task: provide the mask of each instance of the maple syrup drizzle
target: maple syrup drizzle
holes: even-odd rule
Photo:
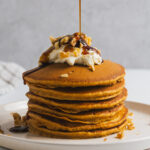
[[[78,33],[75,33],[74,35],[77,41],[77,45],[76,43],[75,47],[80,47],[80,43],[84,44],[83,45],[83,50],[82,54],[85,55],[90,53],[87,51],[91,50],[94,51],[98,54],[101,55],[99,51],[96,49],[88,45],[84,39],[84,37],[85,35],[81,33],[81,0],[79,0],[79,35],[78,37]],[[40,66],[30,70],[23,73],[23,76],[24,84],[26,84],[24,77],[25,79],[25,75],[26,76],[32,73],[41,69],[42,68],[47,66],[48,65],[50,64],[48,63],[45,64],[44,62],[40,62],[43,64]],[[49,55],[48,54],[55,48],[53,47],[51,48],[50,48],[46,51],[44,53],[45,57]],[[72,52],[73,48],[74,47],[68,46],[65,47],[65,52],[69,51],[71,49]],[[59,45],[61,40],[64,37],[66,36],[64,36],[62,37],[56,41],[54,42],[59,42]],[[72,35],[65,35],[71,38],[70,39],[68,43],[71,41],[72,37]]]
[[[84,55],[89,54],[88,50],[90,50],[94,51],[98,54],[101,55],[99,51],[96,49],[88,45],[82,37],[83,35],[84,37],[84,33],[82,36],[81,29],[81,0],[79,0],[79,31],[80,37],[76,36],[76,35],[75,33],[76,38],[78,41],[77,45],[75,46],[79,47],[79,44],[82,43],[83,45],[83,50],[82,54]]]
[[[17,133],[21,133],[28,132],[28,127],[26,126],[13,126],[15,127],[11,127],[9,130],[10,132]]]
[[[79,0],[79,28],[80,38],[81,36],[81,0]]]
[[[49,64],[42,63],[42,65],[35,68],[27,71],[23,73],[22,77],[23,77],[24,84],[26,84],[25,80],[25,76],[26,76],[32,73],[41,69],[42,68],[47,66]],[[46,58],[50,52],[54,49],[54,47],[50,47],[49,49],[45,51],[43,55],[45,55]]]
[[[49,64],[42,64],[42,65],[35,68],[27,71],[23,73],[22,77],[23,77],[24,84],[26,84],[25,77],[26,76],[41,69],[42,68],[47,66]]]

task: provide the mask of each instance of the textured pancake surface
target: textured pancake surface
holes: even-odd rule
[[[124,78],[125,72],[124,67],[118,64],[112,62],[108,60],[104,60],[104,62],[100,65],[95,65],[95,70],[93,73],[88,67],[79,65],[69,66],[65,63],[59,64],[49,64],[43,67],[35,68],[33,72],[28,71],[24,77],[25,82],[29,87],[29,92],[25,95],[29,98],[28,105],[27,119],[26,122],[28,126],[31,133],[39,135],[44,136],[59,138],[65,138],[78,139],[100,137],[108,135],[115,133],[120,132],[125,129],[127,125],[128,115],[128,109],[124,106],[124,102],[127,96],[127,90],[125,87],[125,82]]]
[[[94,109],[102,109],[114,107],[116,105],[117,105],[125,100],[127,96],[127,90],[124,88],[120,94],[113,98],[107,99],[108,100],[94,101],[78,101],[74,100],[74,101],[57,100],[45,98],[35,95],[30,92],[29,92],[26,94],[29,99],[35,103],[39,103],[44,104],[51,107],[53,106],[56,107],[61,110],[65,112],[72,113],[77,113],[83,111]]]
[[[47,89],[35,86],[33,84],[29,84],[29,86],[30,90],[33,94],[38,95],[42,97],[52,98],[62,100],[103,100],[107,98],[110,98],[121,92],[124,87],[124,85],[125,83],[124,80],[120,81],[119,81],[115,84],[111,86],[103,86],[87,87],[69,88],[51,88]]]
[[[119,132],[124,129],[127,123],[127,121],[124,121],[121,125],[108,129],[99,129],[86,131],[70,132],[62,131],[56,130],[58,131],[47,129],[49,128],[43,127],[39,127],[36,122],[35,124],[32,120],[28,120],[30,121],[28,123],[30,127],[29,130],[31,133],[43,136],[58,138],[62,138],[77,139],[82,139],[93,138],[106,136],[111,134]]]
[[[52,117],[63,119],[72,122],[80,122],[88,124],[95,124],[99,122],[103,119],[107,119],[114,116],[119,112],[120,112],[124,109],[124,105],[122,104],[120,104],[112,108],[107,109],[93,110],[82,112],[75,114],[67,113],[62,111],[58,109],[56,109],[52,107],[46,107],[46,105],[42,106],[44,105],[41,106],[41,104],[36,104],[30,101],[29,102],[28,106],[30,111],[36,112],[43,115],[53,116]]]
[[[95,65],[95,71],[93,72],[88,69],[88,67],[75,65],[74,66],[70,66],[66,64],[49,64],[49,65],[38,70],[24,77],[25,81],[31,83],[42,85],[44,85],[48,87],[72,87],[89,86],[104,85],[108,85],[115,84],[117,80],[118,80],[124,77],[125,73],[124,67],[123,67],[120,65],[115,63],[108,60],[104,60],[104,62],[100,65]],[[67,79],[60,76],[64,74],[68,74],[68,75]]]
[[[50,116],[44,115],[39,114],[34,112],[29,112],[30,119],[33,120],[35,124],[36,122],[38,126],[44,126],[49,129],[53,130],[68,131],[85,131],[97,129],[106,129],[114,127],[119,125],[123,123],[127,118],[127,114],[128,112],[126,108],[124,108],[115,118],[111,118],[102,122],[95,124],[90,124],[76,123],[72,124],[71,122],[61,119],[57,119]]]

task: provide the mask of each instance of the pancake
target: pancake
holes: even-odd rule
[[[61,110],[68,113],[77,113],[83,111],[94,109],[102,109],[114,107],[114,106],[119,104],[120,103],[121,103],[126,99],[127,95],[127,90],[124,88],[121,93],[117,96],[116,97],[105,100],[99,101],[69,101],[57,100],[45,98],[35,95],[30,92],[26,93],[27,97],[33,101],[34,101],[34,103],[38,102],[42,104],[44,104],[48,106],[52,106],[56,107]]]
[[[33,120],[29,120],[28,122],[29,128],[29,132],[37,135],[50,137],[57,138],[61,138],[78,139],[82,139],[93,138],[106,136],[111,134],[119,132],[124,129],[127,124],[127,121],[124,121],[121,125],[108,129],[104,129],[106,130],[102,129],[102,130],[100,129],[85,131],[72,132],[60,131],[56,131],[45,128],[47,127],[40,126],[40,127],[35,123],[31,121]]]
[[[29,84],[29,86],[30,92],[31,92],[36,95],[38,95],[42,97],[52,98],[62,100],[89,100],[93,101],[98,100],[102,100],[106,99],[106,97],[110,96],[109,99],[118,93],[120,93],[124,87],[125,83],[123,79],[122,81],[119,81],[115,84],[111,86],[95,87],[87,87],[69,88],[52,88],[46,89],[35,86],[33,84]]]
[[[60,120],[67,121],[73,124],[77,123],[80,124],[89,125],[96,124],[110,120],[114,119],[122,112],[124,108],[123,108],[114,114],[112,115],[100,118],[96,117],[98,118],[88,119],[84,120],[86,119],[80,120],[82,119],[78,120],[80,119],[72,119],[65,116],[59,116],[55,114],[47,112],[41,111],[42,110],[38,111],[37,110],[36,108],[31,108],[33,109],[29,109],[28,114],[30,114],[30,112],[37,113],[42,116],[46,116],[51,117],[51,120],[55,120],[59,119]]]
[[[28,111],[24,117],[18,116],[24,118],[20,125],[19,129],[23,127],[30,130],[29,132],[37,135],[58,138],[83,139],[100,137],[119,132],[119,138],[121,133],[126,129],[134,129],[133,124],[128,117],[128,109],[125,107],[124,102],[127,96],[127,90],[125,87],[125,68],[119,64],[113,62],[109,60],[103,60],[100,50],[91,46],[91,38],[82,33],[75,33],[71,35],[62,36],[57,38],[51,37],[50,38],[52,46],[42,54],[39,60],[39,66],[23,73],[23,79],[25,84],[30,88],[26,95],[29,99],[28,104]],[[18,128],[17,126],[12,129]]]
[[[24,78],[25,82],[30,83],[36,84],[43,85],[47,87],[76,87],[91,86],[95,86],[110,85],[114,84],[125,76],[125,72],[124,67],[120,65],[115,63],[108,60],[104,60],[104,62],[100,65],[95,65],[95,71],[93,72],[88,69],[88,67],[78,65],[70,66],[68,64],[62,63],[63,64],[56,63],[50,64],[40,69],[36,68],[31,71],[31,73],[29,73],[30,71],[24,73]],[[64,74],[68,74],[70,76],[66,77],[62,77],[60,76]]]
[[[119,112],[124,109],[124,105],[122,104],[119,105],[109,109],[101,110],[94,110],[83,112],[82,112],[75,114],[66,113],[60,110],[56,109],[52,107],[47,107],[47,105],[42,106],[39,104],[34,104],[33,102],[29,101],[28,105],[28,109],[29,111],[36,112],[43,115],[47,115],[61,119],[63,119],[72,122],[80,122],[88,124],[95,124],[101,121],[102,118],[105,119],[109,118],[116,115]]]
[[[120,113],[114,118],[112,118],[109,120],[104,121],[94,125],[87,125],[79,123],[75,123],[73,124],[67,121],[60,119],[58,119],[46,116],[41,115],[33,112],[29,112],[29,114],[30,120],[31,120],[39,126],[44,126],[49,129],[51,130],[68,131],[85,131],[97,129],[108,129],[119,125],[123,123],[127,118],[128,114],[128,111],[125,107],[124,110]]]

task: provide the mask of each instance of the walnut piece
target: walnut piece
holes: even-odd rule
[[[127,121],[126,129],[128,130],[132,130],[135,129],[134,125],[132,121],[132,119],[128,118]]]
[[[12,113],[12,115],[14,119],[14,125],[17,126],[21,125],[21,118],[20,114],[16,113]]]
[[[52,44],[54,44],[55,43],[57,39],[52,36],[49,37],[49,38]]]
[[[73,48],[76,44],[77,43],[76,38],[73,38],[70,43],[72,47],[73,45]]]
[[[133,116],[133,113],[131,112],[127,114],[129,115],[127,116]]]
[[[116,137],[116,138],[121,139],[124,137],[124,130],[120,132],[119,132]]]
[[[26,116],[22,116],[21,118],[20,114],[16,113],[12,113],[12,115],[14,119],[14,125],[17,126],[26,125]]]
[[[65,37],[61,39],[60,44],[63,44],[61,45],[68,43],[69,39],[68,35],[67,37],[66,35]]]
[[[55,49],[59,49],[59,41],[54,43]]]
[[[66,78],[70,76],[66,73],[67,74],[61,74],[60,77]]]
[[[60,52],[60,56],[61,58],[65,58],[69,57],[69,52]]]

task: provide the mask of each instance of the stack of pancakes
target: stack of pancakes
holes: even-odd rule
[[[124,107],[124,102],[127,96],[127,91],[124,86],[125,84],[124,78],[125,72],[124,68],[120,65],[107,60],[103,60],[105,61],[100,65],[95,65],[95,71],[93,72],[88,69],[88,67],[76,65],[74,66],[69,66],[66,64],[51,64],[38,68],[32,70],[24,73],[24,79],[29,87],[29,92],[26,94],[29,99],[28,105],[27,122],[30,132],[40,135],[45,136],[60,138],[88,138],[105,136],[110,134],[119,132],[124,129],[127,123],[128,110]]]

